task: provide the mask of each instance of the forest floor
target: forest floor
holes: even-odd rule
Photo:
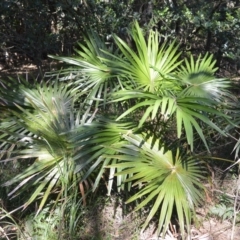
[[[205,186],[208,190],[206,201],[196,211],[196,218],[191,227],[191,235],[186,238],[188,240],[240,240],[240,215],[239,211],[240,205],[240,197],[237,198],[235,209],[234,206],[234,201],[236,197],[236,188],[239,184],[235,174],[230,173],[224,176],[220,174],[215,178],[213,183]],[[146,213],[139,214],[134,212],[124,213],[126,207],[116,195],[103,204],[100,199],[94,203],[86,213],[85,218],[85,225],[82,232],[80,240],[162,240],[177,240],[181,239],[176,225],[171,225],[164,239],[156,234],[156,225],[153,221],[144,232],[141,232],[141,225],[146,217]],[[236,214],[236,223],[233,230],[233,222],[234,214]]]

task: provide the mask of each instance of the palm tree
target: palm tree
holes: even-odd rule
[[[114,36],[116,51],[106,46],[96,33],[92,32],[85,39],[85,44],[79,44],[80,48],[76,50],[77,57],[53,57],[74,66],[52,75],[54,82],[50,81],[46,84],[37,84],[33,87],[25,84],[12,85],[2,82],[6,89],[13,88],[17,94],[9,95],[3,90],[0,97],[3,107],[8,113],[0,125],[2,158],[8,161],[14,159],[35,159],[30,166],[17,176],[4,184],[8,186],[18,183],[9,195],[22,192],[30,186],[34,186],[34,190],[24,207],[41,197],[39,211],[41,210],[51,193],[58,193],[58,198],[75,183],[76,189],[80,183],[80,192],[85,198],[85,188],[92,184],[92,190],[96,189],[107,167],[109,170],[108,195],[113,187],[113,176],[117,178],[118,190],[135,188],[137,192],[127,201],[141,200],[136,211],[150,204],[151,209],[145,223],[144,229],[155,214],[159,216],[159,230],[165,233],[175,209],[178,217],[182,234],[184,234],[184,225],[189,230],[194,208],[204,196],[202,180],[206,172],[200,159],[191,155],[194,151],[194,143],[198,135],[208,150],[208,145],[203,129],[207,127],[225,135],[215,120],[219,118],[226,120],[228,116],[222,111],[231,97],[228,90],[229,80],[214,77],[215,70],[212,55],[199,56],[195,62],[193,55],[189,59],[182,59],[175,42],[160,44],[160,34],[156,31],[150,31],[146,41],[140,26],[136,22],[129,33],[132,38],[134,49],[131,49],[120,37]]]

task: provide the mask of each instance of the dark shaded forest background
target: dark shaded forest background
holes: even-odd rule
[[[127,30],[134,20],[138,20],[147,33],[151,29],[156,29],[162,34],[163,38],[176,39],[179,44],[182,51],[195,54],[203,54],[208,51],[214,54],[217,61],[217,65],[224,76],[237,76],[240,66],[240,10],[239,1],[229,1],[221,0],[217,1],[171,0],[155,0],[150,1],[144,0],[111,0],[107,1],[79,0],[5,0],[0,2],[0,53],[1,69],[20,65],[24,62],[30,62],[37,66],[40,72],[42,67],[43,61],[47,59],[47,54],[62,55],[69,55],[74,54],[73,48],[76,46],[76,42],[82,40],[84,35],[90,28],[94,30],[108,42],[111,42],[111,34],[115,33],[124,39],[128,38]]]

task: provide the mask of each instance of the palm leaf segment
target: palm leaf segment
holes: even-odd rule
[[[3,106],[2,109],[4,109],[4,106],[8,106],[8,108],[11,108],[16,109],[16,104],[21,105],[25,105],[23,106],[28,107],[28,105],[26,102],[26,100],[24,92],[26,89],[30,89],[34,91],[35,87],[36,89],[36,84],[34,83],[29,83],[26,79],[19,77],[18,78],[18,82],[17,80],[10,77],[6,80],[2,79],[0,81],[0,87],[1,85],[0,92],[0,107]]]
[[[133,186],[139,186],[139,191],[126,202],[128,203],[141,200],[135,210],[141,209],[149,203],[151,206],[151,210],[143,226],[143,230],[147,226],[151,219],[156,215],[159,214],[159,221],[158,231],[163,229],[163,233],[165,234],[173,213],[174,206],[176,210],[182,234],[184,231],[184,226],[187,225],[188,231],[191,223],[191,213],[196,205],[201,201],[203,186],[201,182],[204,176],[204,171],[199,166],[200,162],[192,158],[187,158],[180,155],[178,150],[175,154],[171,151],[164,152],[164,148],[159,148],[160,144],[158,141],[152,147],[152,139],[149,139],[146,143],[141,136],[131,134],[127,135],[124,135],[129,144],[119,149],[119,153],[122,154],[117,156],[120,162],[114,166],[123,170],[119,174],[133,175],[127,179],[127,182],[134,182]],[[161,209],[160,214],[158,213],[159,209]]]

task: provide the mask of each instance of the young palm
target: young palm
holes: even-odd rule
[[[162,147],[167,145],[161,136],[163,128],[168,134],[176,124],[176,134],[172,134],[170,140],[186,136],[187,142],[193,151],[196,131],[207,147],[207,143],[202,130],[203,123],[223,134],[225,133],[211,120],[210,116],[226,117],[220,112],[222,100],[228,100],[229,94],[227,90],[228,84],[227,80],[214,78],[215,67],[211,56],[206,55],[202,60],[200,56],[195,62],[191,55],[190,61],[186,60],[183,66],[178,48],[174,43],[160,45],[160,37],[158,32],[150,31],[147,42],[137,22],[130,32],[133,42],[134,50],[126,43],[115,35],[114,40],[121,54],[113,55],[106,47],[101,46],[102,51],[91,50],[91,56],[95,56],[97,62],[82,55],[80,67],[86,75],[87,69],[81,62],[90,62],[94,65],[88,76],[91,80],[91,73],[99,70],[99,66],[103,63],[108,67],[108,73],[114,73],[118,78],[121,90],[116,92],[117,87],[108,91],[106,97],[113,97],[112,103],[119,102],[122,108],[118,110],[121,115],[117,117],[118,121],[130,114],[132,118],[139,119],[139,131],[146,131],[144,139],[130,133],[123,135],[128,144],[121,140],[117,145],[106,141],[105,147],[109,148],[109,152],[101,156],[109,166],[111,176],[117,171],[116,175],[120,178],[119,187],[127,177],[127,182],[142,186],[129,202],[139,199],[143,202],[136,209],[142,208],[147,204],[153,203],[152,208],[145,223],[144,228],[157,212],[162,209],[159,219],[159,231],[162,227],[165,232],[171,218],[174,208],[176,208],[182,233],[184,230],[184,224],[190,225],[191,214],[202,195],[202,185],[200,181],[203,174],[199,160],[183,156],[174,148],[172,153],[169,149],[165,154]],[[94,141],[98,141],[101,137],[97,135]],[[81,83],[88,84],[88,81],[80,81]],[[87,45],[92,50],[93,40],[91,45]],[[85,49],[85,54],[90,51]],[[116,157],[115,152],[120,152]],[[88,86],[92,86],[90,80]],[[79,89],[84,85],[80,84]]]
[[[78,51],[79,57],[70,58],[54,57],[77,67],[63,71],[64,76],[61,80],[70,79],[69,84],[64,85],[57,83],[44,85],[31,89],[21,88],[20,100],[11,102],[11,97],[3,104],[17,106],[9,112],[14,117],[5,119],[0,128],[2,134],[0,138],[4,151],[2,158],[14,153],[13,157],[5,160],[15,159],[36,158],[35,162],[25,171],[6,183],[8,185],[22,181],[10,194],[26,189],[30,185],[35,186],[35,190],[31,198],[27,201],[26,206],[41,196],[40,210],[44,204],[51,192],[60,193],[69,185],[60,185],[64,182],[76,181],[82,183],[94,175],[93,188],[96,188],[105,171],[107,165],[110,169],[110,180],[116,173],[119,189],[124,187],[125,179],[130,190],[131,182],[140,187],[129,202],[139,199],[142,203],[135,209],[139,209],[150,203],[152,208],[145,223],[144,228],[156,213],[161,209],[159,217],[159,228],[165,232],[175,207],[182,233],[184,232],[184,223],[189,227],[191,219],[191,214],[202,195],[201,190],[204,186],[200,183],[204,170],[200,165],[200,161],[180,154],[176,147],[171,150],[163,137],[168,137],[168,142],[185,137],[193,152],[196,132],[207,147],[207,142],[203,133],[202,126],[206,125],[222,134],[225,134],[212,119],[212,115],[225,119],[225,114],[221,112],[222,102],[228,101],[229,95],[227,90],[228,82],[224,79],[218,79],[214,77],[214,63],[211,56],[199,57],[195,63],[193,56],[182,65],[178,48],[174,43],[160,45],[160,37],[158,32],[150,31],[147,42],[137,22],[130,32],[135,50],[131,49],[125,42],[116,36],[114,38],[119,51],[117,55],[107,48],[95,33],[91,33],[86,41],[87,46],[80,44],[81,51]],[[112,187],[112,181],[108,181],[109,195]],[[145,137],[131,133],[137,131]],[[101,102],[105,107],[108,102],[108,108],[101,108]],[[138,118],[138,130],[134,125]],[[2,91],[2,99],[7,98]],[[100,113],[105,115],[104,119],[100,117]],[[64,168],[68,174],[63,175]],[[127,122],[121,122],[124,117]],[[60,180],[64,175],[64,181]],[[114,104],[119,101],[119,105]],[[125,118],[131,114],[130,118]]]

